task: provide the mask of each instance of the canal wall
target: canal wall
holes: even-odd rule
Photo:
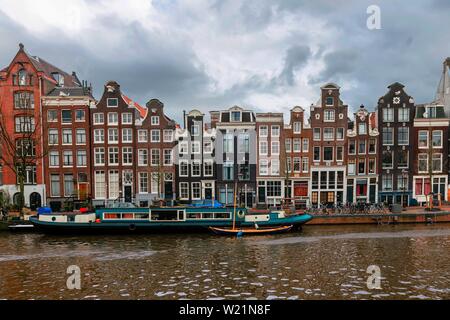
[[[314,218],[305,224],[312,225],[329,225],[352,224],[390,224],[413,223],[437,223],[450,222],[450,212],[434,212],[412,213],[386,214],[359,214],[337,215],[333,214],[327,215],[313,215]]]

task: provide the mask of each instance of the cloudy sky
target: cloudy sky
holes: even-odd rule
[[[18,49],[18,43],[22,42],[30,54],[39,56],[69,72],[75,70],[80,77],[93,83],[96,98],[100,97],[105,81],[117,80],[126,94],[142,104],[152,98],[157,98],[164,102],[169,116],[181,121],[181,110],[199,109],[205,112],[237,105],[261,111],[287,111],[298,104],[306,108],[318,99],[321,85],[328,82],[334,82],[341,86],[342,98],[353,110],[363,103],[370,110],[374,109],[377,99],[385,93],[389,84],[398,81],[404,84],[408,93],[419,102],[427,102],[433,98],[442,70],[442,60],[450,54],[450,0],[409,1],[389,0],[280,1],[258,0],[170,0],[166,1],[134,0],[65,1],[47,0],[0,0],[0,63],[2,67],[8,64]],[[381,30],[368,30],[366,23],[368,16],[367,7],[374,4],[381,8]]]

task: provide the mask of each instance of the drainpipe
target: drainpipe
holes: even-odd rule
[[[39,81],[40,102],[39,108],[40,110],[40,120],[41,142],[41,146],[42,156],[43,154],[44,147],[43,134],[43,125],[42,104],[42,79],[40,76]],[[42,182],[44,186],[43,189],[43,196],[42,203],[43,205],[47,205],[46,189],[45,178],[45,170],[44,159],[45,158],[41,157],[42,175]]]

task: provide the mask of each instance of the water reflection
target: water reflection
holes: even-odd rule
[[[448,265],[450,258],[450,225],[410,225],[406,226],[351,226],[327,227],[305,226],[303,233],[240,239],[215,237],[208,234],[190,235],[83,236],[75,237],[50,236],[35,234],[18,234],[0,233],[0,298],[15,299],[262,299],[441,299],[450,297],[450,281]],[[66,270],[69,265],[78,265],[82,272],[82,290],[68,290],[66,286],[67,275]],[[369,290],[366,285],[368,266],[375,264],[382,269],[382,290]]]

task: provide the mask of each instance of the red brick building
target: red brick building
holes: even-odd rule
[[[46,197],[46,190],[44,182],[44,174],[43,157],[46,151],[46,147],[42,142],[43,135],[42,124],[42,111],[41,98],[57,87],[78,87],[82,86],[75,73],[69,74],[56,67],[39,57],[30,55],[24,50],[24,46],[20,44],[18,52],[8,66],[0,71],[0,109],[2,120],[6,125],[6,129],[18,144],[29,131],[33,129],[35,133],[32,139],[35,160],[33,164],[27,167],[25,178],[25,205],[35,208],[43,204]],[[13,203],[17,203],[18,199],[17,175],[3,162],[0,169],[1,173],[0,188],[5,197],[9,197]]]

